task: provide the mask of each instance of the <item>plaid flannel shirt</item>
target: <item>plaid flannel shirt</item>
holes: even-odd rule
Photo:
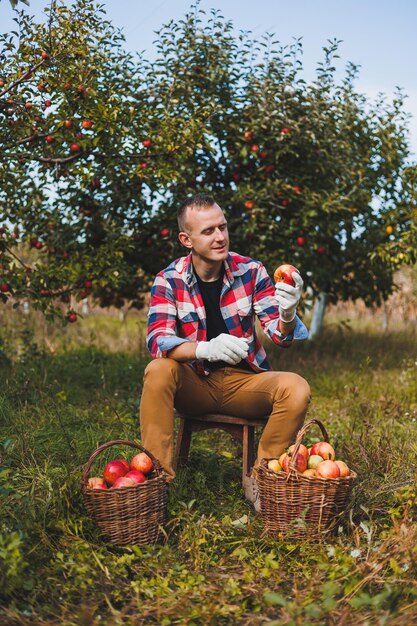
[[[248,339],[249,352],[246,360],[255,372],[271,370],[265,351],[255,332],[255,320],[257,315],[264,333],[275,343],[283,347],[289,347],[293,340],[307,339],[308,331],[297,315],[294,332],[284,337],[278,330],[279,313],[274,286],[263,265],[258,261],[230,252],[225,262],[225,270],[220,299],[220,309],[229,333],[234,336]],[[192,264],[191,254],[171,263],[168,267],[157,274],[152,288],[148,318],[147,345],[153,358],[166,357],[168,351],[187,341],[207,341],[206,313]],[[210,373],[207,362],[195,359],[190,365],[201,375]]]

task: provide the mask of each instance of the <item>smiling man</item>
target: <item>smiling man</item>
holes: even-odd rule
[[[265,334],[278,346],[289,347],[294,340],[307,338],[307,330],[295,313],[303,288],[302,278],[293,272],[294,286],[278,283],[274,287],[262,263],[229,251],[229,237],[224,213],[211,196],[200,194],[187,199],[178,211],[179,241],[189,252],[188,256],[178,259],[157,275],[152,288],[148,322],[147,344],[153,359],[146,368],[140,410],[142,444],[158,458],[171,479],[175,477],[173,459],[174,407],[187,414],[220,413],[250,418],[270,415],[259,442],[258,459],[279,456],[293,441],[304,420],[310,396],[309,384],[296,373],[272,371],[265,352],[255,332],[255,321],[257,317]],[[244,486],[247,499],[259,510],[259,502],[255,477],[248,475]]]

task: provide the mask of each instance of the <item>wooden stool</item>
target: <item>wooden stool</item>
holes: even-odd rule
[[[175,416],[180,418],[180,423],[175,452],[174,463],[175,469],[182,462],[186,461],[188,457],[192,433],[195,432],[215,428],[220,428],[232,435],[234,438],[242,442],[243,446],[242,471],[242,485],[245,476],[253,466],[256,457],[254,446],[254,432],[255,428],[262,428],[265,426],[269,416],[265,416],[254,419],[247,419],[228,415],[220,414],[188,415],[175,411]]]

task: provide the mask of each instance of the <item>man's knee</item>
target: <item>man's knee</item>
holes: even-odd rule
[[[289,372],[285,376],[284,387],[279,389],[278,395],[282,398],[282,393],[293,404],[294,404],[301,408],[307,408],[311,398],[311,391],[309,383],[302,377],[295,373]]]
[[[176,380],[180,367],[180,363],[174,359],[166,358],[159,358],[151,361],[145,369],[144,376],[144,382],[161,382],[166,381],[167,378],[172,377]]]

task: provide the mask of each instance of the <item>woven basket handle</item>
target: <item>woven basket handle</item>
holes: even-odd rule
[[[298,432],[289,464],[289,469],[295,471],[297,470],[294,466],[294,460],[295,460],[304,436],[311,426],[315,424],[321,429],[324,441],[329,442],[328,434],[324,426],[320,420],[316,419],[311,419],[303,425],[303,426]]]
[[[82,475],[81,482],[81,486],[86,486],[88,482],[88,476],[92,465],[98,455],[106,449],[112,446],[117,445],[127,445],[140,450],[145,453],[151,458],[156,469],[162,469],[160,462],[155,458],[153,454],[146,449],[140,444],[134,441],[124,440],[114,440],[105,443],[98,447],[91,455],[84,468]]]

